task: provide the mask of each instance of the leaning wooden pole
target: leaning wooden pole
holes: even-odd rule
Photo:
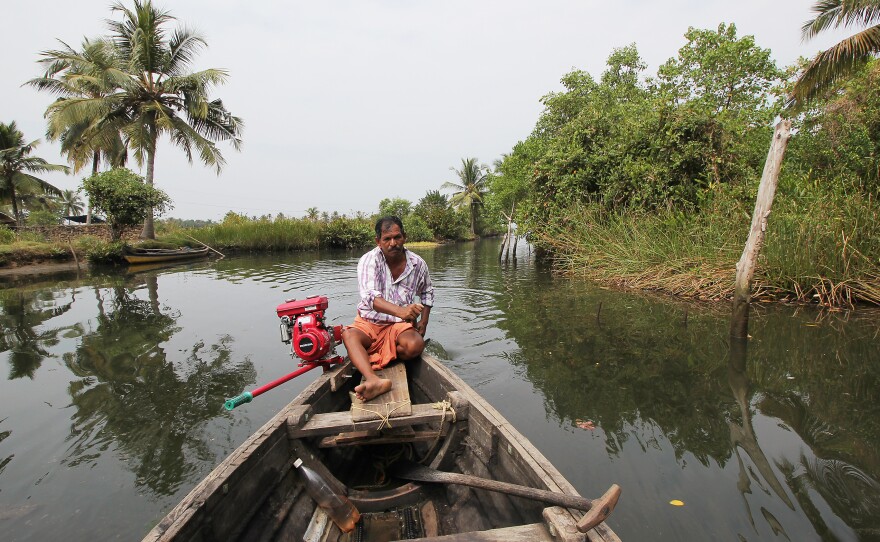
[[[785,151],[791,135],[791,120],[783,119],[776,126],[759,187],[749,235],[741,257],[736,266],[736,277],[730,335],[736,338],[746,338],[748,331],[748,315],[751,291],[751,284],[758,256],[763,245],[768,219],[778,183],[778,179]]]

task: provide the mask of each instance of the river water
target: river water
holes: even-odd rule
[[[662,297],[616,291],[552,276],[522,244],[515,262],[498,263],[496,240],[467,244],[415,249],[429,264],[438,294],[428,331],[429,349],[479,392],[557,466],[583,495],[597,498],[612,482],[622,485],[623,496],[609,523],[624,541],[739,540],[880,540],[880,317],[876,312],[830,313],[811,308],[767,305],[754,308],[747,349],[729,347],[727,305],[696,305]],[[0,541],[49,541],[138,540],[219,462],[316,377],[308,373],[228,413],[222,401],[296,369],[280,339],[275,307],[286,299],[324,293],[331,300],[327,314],[334,325],[351,321],[356,303],[356,252],[315,252],[280,256],[238,257],[122,273],[70,273],[0,285]]]

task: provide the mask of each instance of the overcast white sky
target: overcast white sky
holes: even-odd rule
[[[634,42],[652,74],[683,45],[687,27],[716,28],[720,22],[736,23],[739,35],[754,35],[759,46],[770,49],[780,68],[832,44],[839,34],[801,43],[800,25],[810,17],[814,0],[676,0],[661,2],[646,0],[489,0],[348,0],[344,1],[218,0],[156,1],[181,23],[198,30],[209,44],[196,61],[193,69],[224,68],[231,74],[228,83],[214,91],[232,113],[245,120],[241,153],[221,143],[227,163],[220,176],[200,163],[188,164],[181,151],[162,140],[157,155],[156,184],[172,197],[175,207],[166,217],[218,219],[231,209],[249,216],[279,213],[300,217],[310,207],[343,213],[376,212],[382,197],[401,197],[415,201],[455,177],[449,168],[472,156],[489,165],[530,133],[541,110],[540,97],[561,88],[559,78],[576,67],[599,77],[612,50]],[[106,19],[112,17],[109,0],[4,0],[2,12],[4,47],[0,81],[0,122],[16,121],[28,141],[45,136],[44,110],[53,97],[20,84],[40,74],[39,52],[57,47],[60,39],[78,49],[83,38],[106,34]],[[43,177],[60,188],[78,188],[85,172],[69,176],[54,174]],[[53,163],[65,163],[56,145],[43,141],[35,154]]]

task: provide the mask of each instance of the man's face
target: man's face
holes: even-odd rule
[[[401,231],[399,227],[395,224],[391,224],[389,228],[383,230],[380,238],[377,239],[377,244],[387,259],[394,260],[398,259],[403,253],[404,244],[406,240],[406,236]]]

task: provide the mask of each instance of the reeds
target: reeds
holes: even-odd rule
[[[747,237],[751,216],[740,206],[729,204],[701,214],[634,211],[611,213],[594,206],[574,208],[562,219],[538,234],[538,242],[551,249],[556,267],[560,272],[626,288],[664,291],[676,295],[709,300],[732,298],[737,263]],[[753,284],[754,298],[818,303],[830,307],[850,307],[859,302],[880,304],[880,226],[877,222],[875,205],[869,200],[845,205],[826,200],[819,207],[804,207],[807,202],[790,198],[774,206]]]
[[[190,237],[218,249],[228,249],[236,251],[293,251],[319,248],[321,239],[322,223],[305,219],[277,218],[273,220],[266,219],[254,220],[228,221],[195,229],[172,229],[162,232],[163,239],[173,238],[180,240],[181,244],[191,241]]]

